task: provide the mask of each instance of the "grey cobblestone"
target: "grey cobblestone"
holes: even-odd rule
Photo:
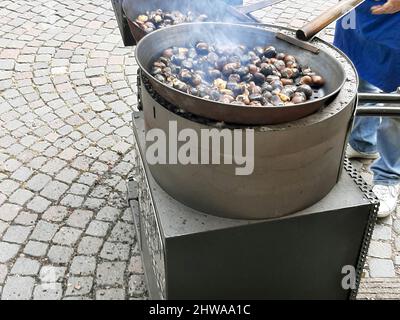
[[[81,275],[81,276],[94,274],[96,266],[96,261],[95,257],[83,256],[76,256],[72,261],[71,267],[70,268],[70,272],[75,275]]]
[[[105,289],[97,290],[96,293],[96,299],[99,300],[124,300],[125,298],[125,292],[123,289],[113,288],[111,289]]]
[[[55,222],[60,222],[64,220],[64,219],[68,214],[68,210],[66,207],[60,206],[53,206],[49,208],[48,208],[44,214],[42,216],[43,219],[48,221]]]
[[[51,202],[44,198],[39,196],[35,196],[27,205],[27,208],[34,211],[34,212],[41,213],[42,213],[50,206]]]
[[[103,243],[103,241],[101,238],[86,236],[87,237],[83,237],[78,247],[78,254],[89,255],[94,255],[98,254]]]
[[[68,246],[73,246],[78,240],[82,232],[83,231],[74,228],[68,227],[62,227],[54,237],[52,241],[56,244]]]
[[[133,275],[130,277],[128,291],[129,291],[129,295],[134,297],[143,296],[146,292],[146,288],[145,284],[144,277],[143,275]]]
[[[25,242],[32,230],[32,227],[18,226],[10,226],[7,230],[3,237],[3,240],[9,242],[21,244]]]
[[[103,262],[98,265],[97,271],[97,275],[96,279],[98,284],[106,286],[117,286],[123,284],[124,274],[126,266],[126,263],[122,262]]]
[[[49,259],[52,263],[61,264],[67,264],[72,256],[73,254],[73,249],[68,247],[60,246],[56,246],[56,245],[51,247],[48,253],[48,257]]]
[[[8,271],[7,265],[4,264],[0,264],[0,284],[3,284],[6,278]]]
[[[45,243],[41,242],[33,241],[29,241],[25,247],[24,249],[24,253],[31,256],[36,257],[43,257],[45,256],[49,245]]]
[[[21,209],[21,207],[17,205],[13,204],[5,203],[0,208],[0,220],[7,221],[12,221],[18,214]]]
[[[36,300],[61,300],[63,291],[62,289],[62,285],[59,283],[44,283],[46,284],[41,284],[35,287],[33,295],[33,299]]]
[[[112,207],[105,206],[107,207],[102,208],[97,215],[97,217],[96,217],[98,220],[107,221],[111,222],[116,221],[120,213],[121,212],[117,209]]]
[[[23,257],[19,257],[16,261],[12,269],[11,270],[11,274],[26,275],[33,275],[31,276],[38,274],[40,268],[40,264],[38,261]]]
[[[69,188],[66,184],[56,181],[52,181],[42,190],[40,194],[48,199],[54,200],[58,200],[67,190]]]
[[[77,296],[84,295],[88,294],[91,290],[93,285],[93,278],[91,277],[70,277],[68,281],[66,295],[69,296]]]
[[[72,227],[84,229],[91,220],[92,216],[93,216],[93,212],[86,210],[75,210],[70,216],[67,221],[67,224]]]
[[[66,271],[66,267],[62,267],[47,265],[49,266],[43,266],[40,271],[39,277],[41,282],[44,283],[54,283],[59,282],[64,280]]]
[[[58,226],[54,224],[44,221],[39,221],[30,237],[31,239],[45,242],[49,241],[53,238],[56,233],[58,229]]]
[[[116,243],[106,242],[104,245],[102,250],[100,254],[100,257],[107,260],[116,261],[125,261],[129,259],[130,249],[130,245],[128,244]]]
[[[9,276],[4,286],[1,298],[4,300],[27,300],[31,299],[34,286],[35,282],[34,278],[30,277]]]
[[[109,223],[95,220],[93,220],[89,225],[86,231],[86,234],[93,236],[100,237],[104,237],[107,233],[110,225]]]
[[[394,277],[395,275],[394,265],[392,260],[386,259],[382,259],[370,258],[369,260],[370,272],[370,276],[373,277],[379,278]]]
[[[21,225],[33,226],[37,220],[38,215],[36,214],[24,212],[22,212],[15,218],[14,222]]]
[[[4,242],[0,242],[0,263],[6,263],[12,259],[16,256],[20,248],[20,246],[15,244],[12,244]]]

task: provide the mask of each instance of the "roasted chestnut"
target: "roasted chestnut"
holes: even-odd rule
[[[282,52],[278,53],[274,47],[256,47],[249,51],[245,46],[227,47],[226,45],[216,46],[203,41],[200,41],[189,47],[173,47],[165,49],[159,58],[153,61],[151,68],[151,74],[158,80],[180,91],[189,93],[195,96],[223,103],[233,103],[239,105],[264,106],[282,106],[299,104],[311,99],[314,93],[313,88],[319,88],[325,84],[324,78],[316,73],[309,67],[301,66],[294,56]],[[143,23],[154,23],[159,20],[158,13],[150,16],[150,20]],[[174,13],[174,23],[183,18],[179,14]],[[194,19],[192,13],[188,19]]]
[[[271,58],[275,58],[277,54],[277,52],[275,48],[276,47],[270,46],[266,48],[265,47],[264,53],[264,57],[271,59]]]

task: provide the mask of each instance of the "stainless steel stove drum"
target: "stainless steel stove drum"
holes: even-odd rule
[[[252,127],[255,131],[255,157],[253,174],[248,176],[239,176],[235,174],[236,165],[149,165],[150,170],[155,179],[164,190],[177,200],[188,206],[206,213],[227,218],[240,219],[265,219],[286,216],[313,205],[327,195],[337,183],[343,166],[344,153],[348,135],[351,128],[357,102],[358,79],[353,65],[340,51],[319,39],[315,39],[312,44],[327,51],[341,63],[346,74],[346,81],[340,93],[332,103],[310,116],[290,123],[258,127]],[[146,131],[157,128],[169,133],[169,121],[177,121],[178,131],[187,128],[194,129],[200,135],[200,130],[210,128],[222,129],[220,125],[214,122],[185,113],[179,112],[179,106],[169,104],[154,92],[149,84],[142,78],[140,86],[140,96],[144,112]],[[225,126],[225,129],[246,128],[238,126]]]

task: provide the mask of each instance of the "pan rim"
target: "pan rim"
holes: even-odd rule
[[[343,76],[343,79],[339,86],[329,94],[314,100],[299,104],[286,106],[273,106],[263,107],[250,105],[246,106],[224,103],[195,96],[166,85],[165,83],[158,80],[146,69],[138,58],[138,53],[142,44],[146,39],[166,30],[173,28],[178,28],[183,26],[208,25],[220,25],[240,27],[245,28],[259,30],[261,29],[270,32],[274,33],[274,31],[268,30],[266,26],[262,28],[255,26],[249,26],[245,24],[220,22],[198,22],[194,23],[184,23],[177,25],[171,26],[167,28],[155,30],[141,39],[136,46],[135,51],[135,58],[140,69],[144,72],[146,76],[151,78],[151,80],[174,92],[191,98],[197,101],[204,101],[215,104],[216,106],[231,107],[238,110],[268,108],[268,110],[290,110],[308,106],[311,103],[317,103],[323,101],[329,100],[337,96],[344,86],[347,80],[345,72],[341,66],[340,70]],[[324,48],[319,48],[321,52],[333,58]],[[295,30],[288,28],[284,28],[285,30],[295,32]],[[313,38],[318,40],[323,42],[324,41],[318,38]],[[335,46],[331,46],[336,50],[338,50]]]

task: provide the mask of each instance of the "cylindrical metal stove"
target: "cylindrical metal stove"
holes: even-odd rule
[[[281,217],[296,212],[312,205],[320,200],[331,191],[338,181],[342,168],[347,137],[355,112],[358,81],[354,67],[342,53],[323,41],[315,40],[314,45],[326,50],[341,62],[345,70],[347,79],[345,85],[336,99],[328,106],[310,116],[297,121],[280,125],[253,127],[255,133],[254,156],[254,173],[248,176],[239,176],[235,174],[236,165],[200,165],[158,164],[149,166],[152,174],[161,187],[177,200],[197,210],[227,218],[250,219],[261,219]],[[168,134],[170,121],[176,122],[178,131],[188,128],[195,130],[199,136],[202,129],[245,129],[246,127],[223,125],[182,112],[179,108],[168,103],[155,93],[147,81],[142,78],[141,89],[141,98],[144,110],[146,131],[153,129],[161,129]]]

